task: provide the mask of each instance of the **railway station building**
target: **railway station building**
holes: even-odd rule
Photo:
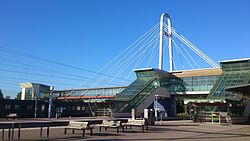
[[[130,85],[118,87],[93,88],[89,88],[65,90],[54,90],[52,96],[53,105],[52,106],[53,116],[60,112],[62,117],[63,116],[129,116],[131,112],[131,109],[135,109],[138,117],[139,116],[143,115],[144,109],[151,109],[156,111],[165,112],[168,117],[175,117],[184,115],[189,116],[196,110],[199,112],[227,112],[233,117],[240,117],[243,122],[249,120],[250,106],[249,98],[250,90],[250,58],[241,59],[222,61],[220,63],[220,68],[215,68],[192,70],[175,71],[169,72],[157,69],[151,68],[135,69],[134,71],[137,77]],[[47,106],[50,91],[48,86],[42,84],[30,83],[21,83],[22,93],[21,100],[37,100],[45,102],[45,110]],[[6,110],[6,105],[0,104],[2,111]],[[47,116],[45,113],[41,116]]]

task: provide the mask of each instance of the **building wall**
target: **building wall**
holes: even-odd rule
[[[16,113],[18,117],[27,118],[33,118],[35,113],[35,101],[31,100],[21,100],[5,99],[1,99],[0,102],[0,117],[5,117],[11,113]],[[47,113],[47,109],[48,105],[46,102],[42,101],[37,101],[37,117],[46,117]]]
[[[47,97],[48,99],[48,94],[50,91],[49,87],[51,86],[42,85],[44,84],[32,83],[21,83],[20,85],[22,90],[21,99],[22,100],[28,100],[43,99]]]

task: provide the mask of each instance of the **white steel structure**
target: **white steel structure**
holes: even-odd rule
[[[170,65],[169,69],[171,69],[168,71],[173,71],[173,59],[172,42],[172,33],[170,16],[166,13],[164,13],[161,15],[160,22],[160,35],[159,52],[159,69],[162,70],[163,64],[163,36],[167,36],[168,37],[169,53],[169,65]],[[164,27],[164,18],[168,19],[167,20],[168,26],[167,25],[168,31],[169,32],[165,32]]]

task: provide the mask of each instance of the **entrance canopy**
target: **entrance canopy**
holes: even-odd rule
[[[199,104],[203,103],[206,104],[204,103],[211,104],[213,105],[215,103],[226,103],[226,100],[224,99],[184,99],[184,104],[193,103],[198,103],[196,104],[201,103]]]

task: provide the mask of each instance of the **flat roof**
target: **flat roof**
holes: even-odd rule
[[[188,77],[203,76],[218,76],[222,74],[222,70],[219,68],[209,68],[205,69],[200,69],[192,70],[188,70],[174,71],[170,73],[174,75],[181,78]]]
[[[169,72],[166,71],[153,68],[141,68],[139,69],[134,69],[135,72],[146,71],[150,71],[161,72],[174,75],[174,76],[182,78],[185,77],[204,76],[218,76],[222,74],[222,70],[219,68],[208,68],[202,69],[186,70],[180,70]]]
[[[53,92],[69,91],[76,91],[89,90],[94,90],[107,89],[116,89],[123,88],[127,88],[127,86],[116,86],[114,87],[106,87],[92,88],[86,88],[72,89],[58,90],[54,90]]]
[[[142,71],[155,70],[152,68],[139,68],[137,69],[133,69],[134,72],[138,71]]]
[[[233,62],[231,63],[235,62],[248,61],[250,60],[250,58],[243,58],[239,59],[227,60],[220,61],[220,63],[230,63]]]
[[[43,84],[30,82],[26,82],[24,83],[20,83],[20,86],[23,87],[27,88],[30,87],[34,87],[32,86],[37,85],[45,87],[50,87],[50,86]]]
[[[138,72],[149,71],[154,71],[156,75],[158,75],[164,77],[168,77],[169,74],[170,73],[164,70],[161,70],[157,68],[140,68],[138,69],[134,69],[134,72]]]

